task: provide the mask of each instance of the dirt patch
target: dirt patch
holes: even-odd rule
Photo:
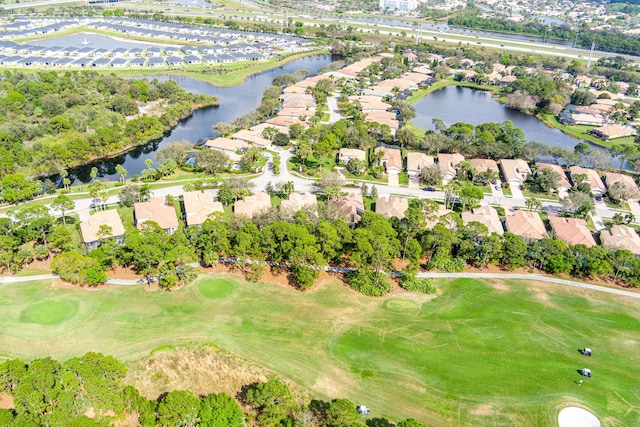
[[[490,279],[492,280],[487,280],[487,283],[491,285],[494,289],[501,291],[509,291],[510,287],[501,280],[497,279]]]
[[[136,413],[126,413],[124,419],[118,420],[113,421],[113,426],[116,427],[136,427],[140,426],[139,421],[139,415]]]
[[[234,355],[224,351],[211,348],[198,348],[196,349],[181,349],[159,352],[137,362],[130,367],[125,382],[134,386],[139,390],[141,394],[151,399],[155,399],[163,393],[173,390],[189,390],[198,395],[225,392],[233,397],[240,391],[242,386],[257,382],[265,381],[271,376],[271,372],[266,369],[250,363]]]
[[[28,268],[36,270],[49,271],[51,271],[51,266],[50,266],[52,258],[51,259],[39,260],[35,260],[28,264]]]
[[[12,396],[6,393],[0,393],[0,409],[14,409],[14,401]]]
[[[133,269],[126,267],[122,267],[118,266],[113,269],[107,270],[106,273],[110,278],[128,280],[136,280],[143,279],[144,276],[137,274]]]
[[[474,407],[470,412],[471,415],[480,416],[491,416],[496,414],[496,409],[493,404],[488,403],[486,404],[481,404]]]

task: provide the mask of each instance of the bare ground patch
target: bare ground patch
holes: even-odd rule
[[[266,381],[270,375],[270,371],[248,362],[236,356],[226,352],[209,348],[196,348],[194,349],[178,349],[159,352],[137,362],[130,367],[125,382],[138,388],[141,394],[151,399],[155,399],[163,393],[173,390],[189,390],[198,395],[225,392],[230,395],[234,396],[241,390],[242,386],[255,382]]]
[[[13,398],[10,394],[6,393],[0,393],[0,409],[14,409],[14,402]]]

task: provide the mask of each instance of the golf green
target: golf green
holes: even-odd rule
[[[47,356],[64,359],[95,350],[128,361],[140,359],[158,347],[200,344],[214,344],[290,379],[320,399],[343,397],[372,408],[372,417],[383,416],[393,420],[412,416],[432,426],[540,426],[555,425],[559,411],[566,406],[588,407],[606,426],[640,425],[640,378],[635,357],[640,351],[640,318],[637,300],[604,293],[536,282],[462,279],[436,282],[440,294],[436,298],[411,294],[395,294],[387,298],[371,298],[355,293],[336,281],[306,292],[268,283],[247,283],[232,275],[206,276],[175,292],[150,292],[144,287],[109,287],[96,291],[68,288],[52,288],[49,283],[25,283],[0,286],[0,301],[4,301],[0,315],[0,357],[18,357],[26,360]],[[579,386],[581,368],[590,368],[594,375]],[[593,358],[582,356],[578,350],[587,346],[594,350]]]
[[[75,314],[76,308],[75,304],[65,300],[61,301],[48,301],[35,304],[29,307],[22,312],[20,317],[22,321],[32,323],[44,325],[55,325],[71,317]]]

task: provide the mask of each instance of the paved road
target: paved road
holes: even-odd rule
[[[495,279],[506,279],[529,280],[545,282],[566,285],[584,289],[599,291],[628,297],[640,299],[640,293],[590,284],[547,276],[534,274],[519,274],[507,273],[503,274],[487,273],[448,273],[426,272],[416,274],[420,278],[472,278]]]

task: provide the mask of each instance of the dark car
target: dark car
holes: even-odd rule
[[[423,188],[424,191],[433,192],[437,191],[436,190],[435,188],[431,187],[427,187]]]

